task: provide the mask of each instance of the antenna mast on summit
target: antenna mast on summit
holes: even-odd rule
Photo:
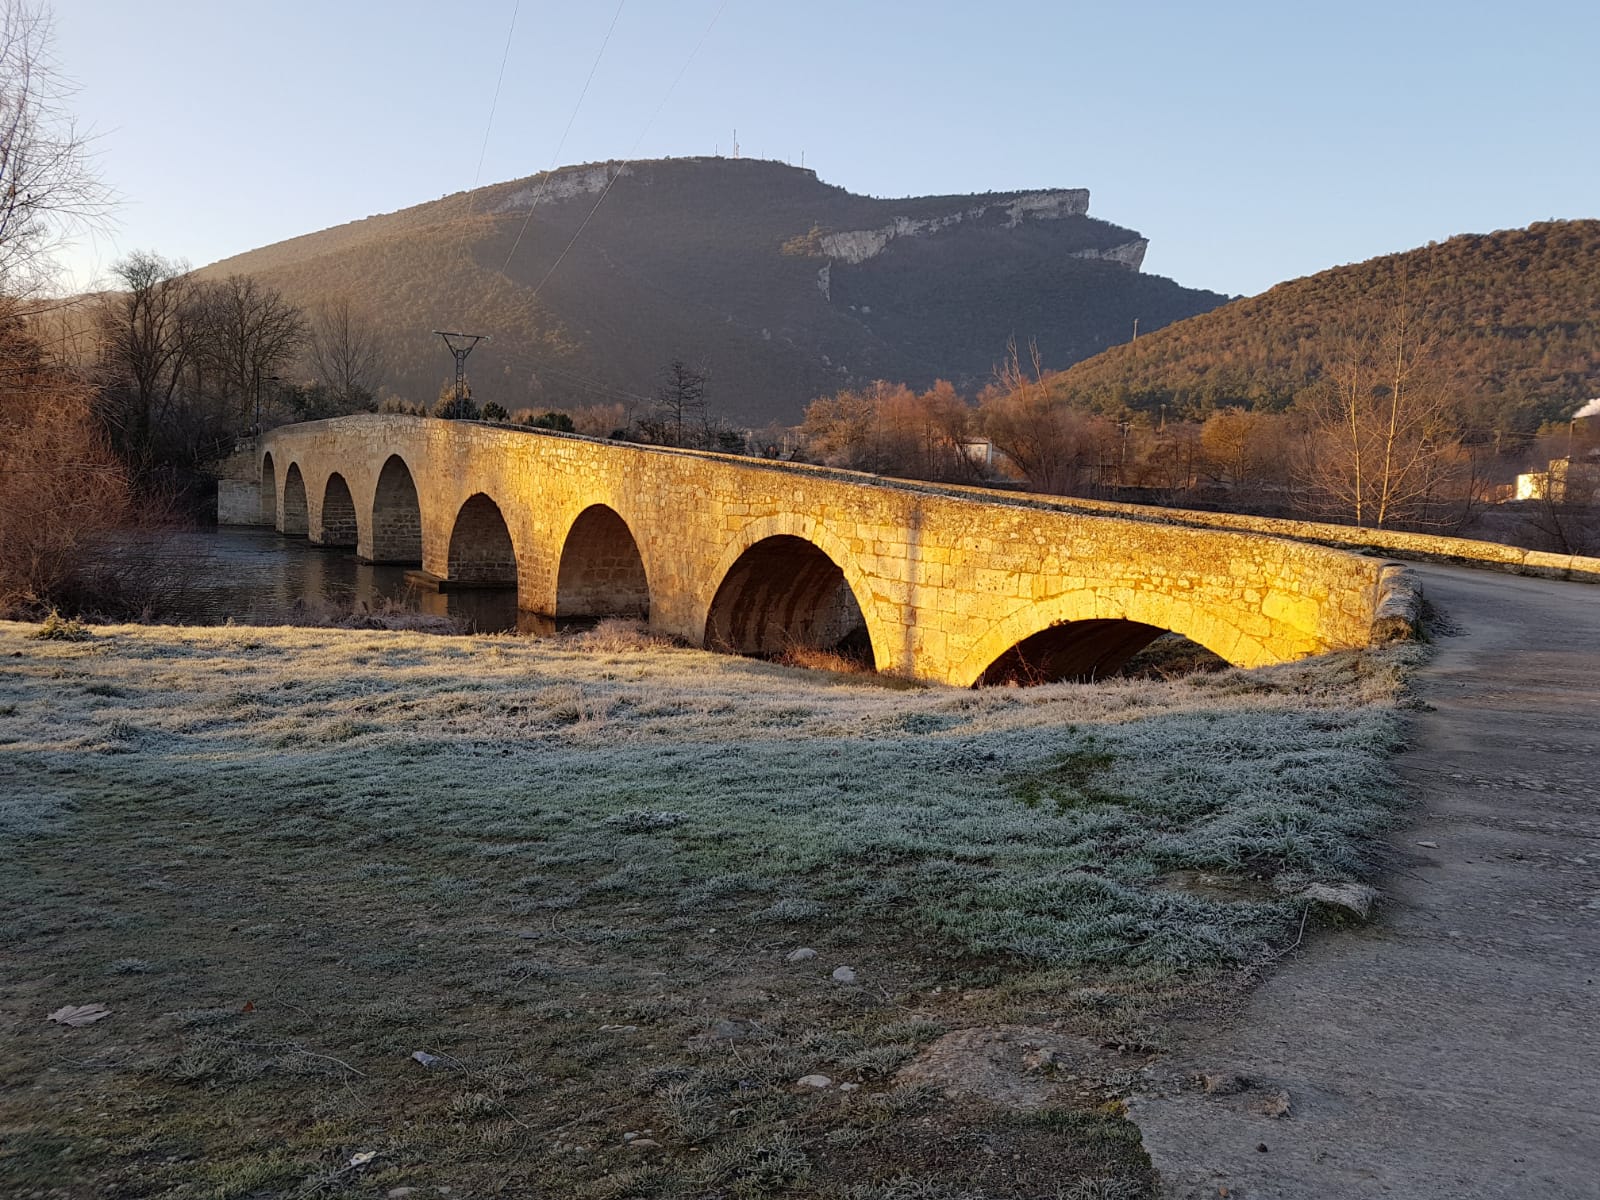
[[[482,335],[434,330],[442,338],[450,351],[455,361],[455,403],[459,408],[465,397],[465,361],[479,341],[492,340],[489,335]]]

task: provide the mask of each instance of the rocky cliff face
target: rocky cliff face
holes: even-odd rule
[[[998,222],[1003,228],[1015,229],[1026,220],[1053,220],[1087,214],[1089,194],[1088,189],[1067,189],[1010,194],[946,214],[919,218],[899,215],[879,228],[829,233],[820,238],[821,251],[829,257],[854,265],[876,256],[897,238],[930,236],[963,224],[970,226]]]
[[[625,163],[608,163],[551,173],[532,185],[518,189],[501,201],[495,208],[495,212],[524,211],[542,203],[563,201],[604,191],[613,180],[632,176],[635,172],[633,167]]]

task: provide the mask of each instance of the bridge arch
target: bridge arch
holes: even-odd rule
[[[457,512],[451,531],[447,556],[447,581],[459,583],[516,586],[518,573],[516,555],[509,527],[499,505],[485,492],[477,492],[470,496]]]
[[[259,504],[259,519],[263,525],[276,526],[278,505],[276,470],[272,454],[268,451],[264,456],[260,473]]]
[[[331,472],[326,481],[320,515],[320,535],[317,541],[324,546],[355,546],[358,540],[357,516],[353,497],[346,481],[339,472]]]
[[[369,527],[371,543],[369,561],[380,563],[420,565],[422,561],[422,519],[420,503],[413,473],[404,458],[398,454],[392,454],[384,461],[376,484]]]
[[[281,521],[278,527],[280,532],[286,535],[307,536],[309,531],[307,492],[298,462],[291,462],[286,472],[282,504]]]
[[[894,658],[880,631],[872,588],[842,542],[808,519],[771,518],[747,525],[725,555],[713,577],[717,587],[707,606],[703,645],[742,654],[775,655],[795,647],[855,650],[879,670],[894,664]]]
[[[594,617],[615,615],[647,618],[650,610],[650,590],[647,572],[636,540],[626,521],[610,506],[593,503],[575,518],[563,543],[558,566],[554,616]]]
[[[1132,604],[1116,603],[1095,592],[1077,592],[1023,607],[996,624],[979,640],[949,681],[964,687],[1021,677],[1040,682],[1102,678],[1117,671],[1146,646],[1167,632],[1182,635],[1234,665],[1253,665],[1266,660],[1240,633],[1191,603],[1136,595]]]

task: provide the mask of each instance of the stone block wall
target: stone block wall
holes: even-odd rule
[[[619,531],[637,548],[652,628],[701,644],[707,639],[719,589],[745,571],[730,629],[768,653],[784,638],[842,623],[821,610],[836,600],[837,588],[783,588],[785,552],[805,543],[830,560],[854,597],[880,670],[967,686],[1014,645],[1050,626],[1077,621],[1132,621],[1184,634],[1239,665],[1253,666],[1370,642],[1383,560],[1248,530],[1207,528],[1021,495],[887,481],[846,473],[481,424],[399,416],[360,416],[280,428],[262,439],[282,484],[278,511],[286,531],[293,522],[289,477],[299,472],[319,508],[308,516],[313,539],[322,534],[321,497],[333,472],[343,476],[355,501],[358,552],[370,557],[383,534],[374,525],[380,476],[398,459],[415,487],[413,516],[384,512],[385,530],[412,518],[419,524],[423,569],[447,581],[515,580],[521,608],[551,615],[616,603],[638,577]],[[752,576],[741,561],[753,550],[767,573]]]
[[[260,486],[254,481],[241,481],[223,478],[218,480],[217,521],[220,526],[252,526],[261,524]]]

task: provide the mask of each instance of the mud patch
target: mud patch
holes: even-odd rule
[[[1048,1029],[1026,1026],[957,1029],[930,1044],[916,1059],[902,1067],[895,1076],[896,1085],[935,1087],[949,1099],[978,1099],[1002,1108],[1025,1112],[1040,1110],[1053,1102],[1078,1100],[1101,1093],[1101,1049],[1096,1042]]]

